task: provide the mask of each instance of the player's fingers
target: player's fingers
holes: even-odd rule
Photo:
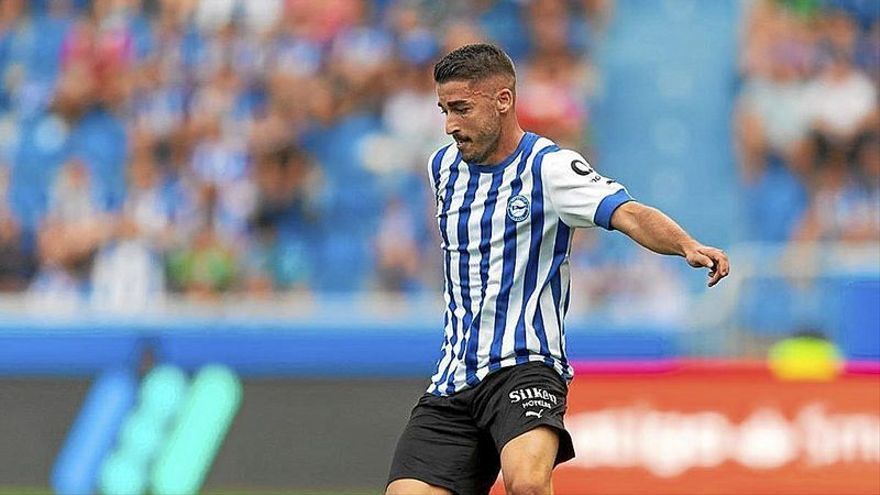
[[[706,267],[711,269],[715,268],[715,264],[711,258],[705,254],[700,252],[697,252],[688,259],[688,262],[693,268]]]
[[[722,256],[719,262],[721,267],[722,275],[724,277],[725,277],[729,274],[730,270],[730,265],[729,258],[725,255],[722,252]]]
[[[717,284],[720,280],[728,275],[730,270],[729,261],[725,253],[719,250],[713,250],[713,252],[707,253],[715,262],[716,267],[710,274],[710,278],[708,286],[712,287]]]

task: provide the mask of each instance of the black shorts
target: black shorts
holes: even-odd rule
[[[571,437],[564,427],[563,419],[566,409],[567,385],[555,370],[538,361],[501,369],[489,375],[478,385],[448,397],[424,394],[413,409],[410,419],[401,436],[392,462],[388,483],[398,479],[411,478],[448,489],[458,495],[487,494],[500,472],[500,452],[508,441],[538,426],[548,425],[558,432],[560,441],[556,465],[575,457]]]

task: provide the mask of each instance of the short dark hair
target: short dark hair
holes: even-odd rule
[[[515,72],[513,63],[509,56],[500,48],[494,45],[481,43],[465,45],[452,51],[439,60],[434,67],[434,81],[440,83],[455,80],[475,81],[498,75],[509,76],[515,81]]]

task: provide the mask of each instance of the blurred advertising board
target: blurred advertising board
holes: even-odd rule
[[[880,362],[853,366],[829,381],[782,381],[776,378],[764,363],[689,362],[647,365],[582,365],[570,389],[566,424],[573,437],[577,458],[556,468],[554,483],[556,495],[717,494],[781,495],[880,494]]]

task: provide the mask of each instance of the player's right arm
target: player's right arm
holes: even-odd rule
[[[684,231],[677,223],[660,211],[633,200],[624,187],[615,181],[602,176],[579,154],[568,149],[548,154],[542,168],[542,175],[552,206],[563,221],[571,227],[588,227],[600,226],[609,230],[619,230],[644,247],[659,254],[683,256],[691,266],[709,268],[709,287],[713,286],[729,273],[729,262],[725,253],[719,249],[701,244]]]
[[[712,287],[729,274],[729,262],[725,253],[719,249],[699,243],[672,219],[658,209],[631,200],[617,208],[610,217],[611,227],[622,232],[644,247],[660,254],[683,256],[693,268],[705,267],[710,269],[708,286]]]

